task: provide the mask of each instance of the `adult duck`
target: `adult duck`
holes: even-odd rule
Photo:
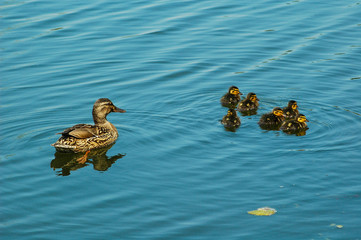
[[[62,133],[58,133],[62,135],[53,145],[57,151],[64,152],[86,152],[85,159],[90,150],[99,148],[107,146],[115,142],[118,137],[118,133],[116,127],[111,123],[106,118],[109,113],[114,112],[124,113],[126,111],[117,107],[107,98],[99,98],[95,103],[93,107],[92,116],[93,114],[94,125],[86,124],[78,124],[66,129]]]

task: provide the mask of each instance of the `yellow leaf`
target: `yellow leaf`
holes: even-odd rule
[[[256,209],[258,210],[248,211],[248,214],[259,216],[269,216],[275,214],[277,211],[275,209],[267,207],[264,207],[260,208]]]

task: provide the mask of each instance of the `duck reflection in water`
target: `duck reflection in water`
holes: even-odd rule
[[[119,159],[126,155],[124,154],[119,154],[109,157],[106,155],[107,151],[111,148],[113,144],[103,148],[91,150],[86,156],[82,156],[85,154],[83,153],[68,153],[56,151],[54,155],[55,157],[51,162],[50,167],[60,176],[68,176],[71,172],[84,167],[88,165],[87,163],[93,164],[93,169],[100,171],[106,171],[113,164]],[[82,161],[78,160],[82,158]],[[87,157],[85,159],[82,157]]]

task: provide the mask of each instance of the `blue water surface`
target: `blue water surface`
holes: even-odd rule
[[[195,239],[199,240],[240,239],[361,239],[361,154],[361,40],[361,2],[357,0],[331,1],[278,1],[272,0],[250,1],[229,0],[221,1],[169,0],[141,1],[72,1],[8,0],[0,3],[0,77],[1,81],[0,104],[1,121],[0,138],[0,181],[1,239]],[[115,105],[128,111],[122,114],[112,113],[107,117],[117,128],[120,136],[114,145],[93,153],[85,165],[74,163],[74,156],[59,154],[50,144],[59,139],[57,133],[78,123],[92,123],[92,107],[97,98],[110,98]],[[310,121],[305,136],[289,135],[279,131],[261,130],[257,123],[261,115],[277,106],[285,107],[290,99],[298,100],[299,109]],[[243,94],[254,91],[260,100],[260,107],[256,115],[240,116],[242,124],[236,132],[226,131],[219,121],[228,112],[218,101],[231,85],[237,85]],[[278,212],[271,216],[253,216],[246,212],[265,206],[275,208]]]

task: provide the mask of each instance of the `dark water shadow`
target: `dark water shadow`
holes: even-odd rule
[[[295,131],[282,131],[288,135],[304,136],[306,135],[306,131],[310,128],[308,128],[304,129]]]
[[[276,124],[278,125],[271,125],[265,126],[259,125],[260,128],[264,130],[271,131],[278,131],[280,130],[281,124]]]
[[[61,176],[70,176],[71,172],[82,168],[92,164],[94,169],[98,171],[106,171],[119,159],[125,156],[125,154],[119,154],[109,157],[106,155],[107,151],[114,145],[111,145],[106,147],[98,149],[93,150],[92,149],[88,155],[85,163],[78,163],[78,159],[84,156],[85,153],[68,153],[58,152],[58,151],[54,153],[55,158],[51,161],[50,166],[56,173],[56,175]]]
[[[248,111],[239,111],[242,116],[250,116],[257,115],[257,110],[252,110]]]
[[[239,127],[232,127],[224,126],[225,131],[232,132],[236,132],[238,128]]]

